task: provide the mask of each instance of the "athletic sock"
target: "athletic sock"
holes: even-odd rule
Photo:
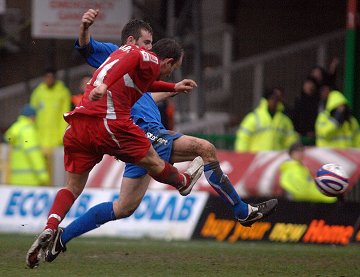
[[[174,187],[179,190],[180,189],[189,182],[190,177],[186,174],[182,174],[178,172],[177,168],[173,166],[169,163],[165,161],[165,166],[163,170],[163,171],[158,174],[154,175],[148,174],[157,181],[163,183],[168,184]]]
[[[58,190],[53,203],[48,215],[48,218],[47,223],[45,229],[48,229],[57,230],[58,226],[72,206],[75,200],[75,197],[71,191],[65,188]]]
[[[222,169],[220,167],[219,162],[213,162],[208,164],[204,165],[204,173],[206,178],[209,183],[214,189],[221,197],[232,209],[236,218],[245,219],[248,215],[248,204],[241,200],[241,199],[235,190],[232,184],[227,175],[223,173]]]
[[[65,228],[63,233],[61,236],[61,240],[64,245],[72,239],[92,230],[99,227],[103,224],[110,221],[116,220],[115,214],[113,210],[113,202],[104,202],[95,206],[90,209],[84,214],[75,220],[71,223]]]

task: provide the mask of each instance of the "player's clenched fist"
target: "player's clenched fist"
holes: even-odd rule
[[[86,28],[88,28],[92,25],[95,20],[95,19],[99,12],[99,10],[89,9],[88,11],[83,14],[81,24]]]
[[[107,85],[103,84],[100,85],[92,90],[89,95],[89,99],[92,101],[96,101],[98,100],[106,93],[107,89]]]

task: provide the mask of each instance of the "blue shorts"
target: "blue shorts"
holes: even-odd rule
[[[170,160],[172,149],[174,139],[175,140],[184,135],[183,134],[168,130],[164,129],[159,130],[149,130],[145,132],[155,150],[163,160],[168,161]],[[125,170],[123,176],[130,178],[136,178],[141,177],[147,174],[147,170],[144,168],[134,164],[130,163],[126,163]]]

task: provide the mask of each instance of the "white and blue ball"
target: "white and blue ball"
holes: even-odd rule
[[[319,168],[316,174],[315,181],[316,185],[320,192],[327,196],[332,196],[336,197],[344,193],[347,189],[349,185],[348,178],[347,174],[341,166],[336,164],[325,164]]]

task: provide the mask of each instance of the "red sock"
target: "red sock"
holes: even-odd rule
[[[173,166],[167,162],[165,162],[165,166],[163,170],[163,171],[156,175],[149,175],[153,178],[159,182],[171,185],[177,189],[179,189],[186,185],[186,183],[189,179],[187,175],[179,173],[176,167]]]
[[[65,216],[70,209],[75,200],[73,193],[69,190],[65,188],[63,188],[58,191],[55,198],[51,208],[49,212],[48,217],[47,223],[45,229],[49,228],[53,230],[57,230],[58,226]]]

